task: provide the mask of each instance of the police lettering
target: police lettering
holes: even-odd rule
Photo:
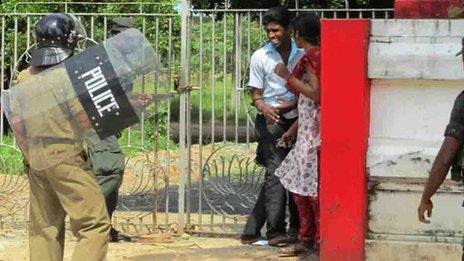
[[[99,66],[81,75],[79,78],[82,79],[89,77],[85,82],[86,88],[100,116],[103,117],[105,112],[110,112],[114,109],[118,109],[120,107],[116,101],[114,96],[108,86],[108,84],[101,70],[100,66]]]

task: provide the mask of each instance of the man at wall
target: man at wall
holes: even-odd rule
[[[431,222],[425,218],[425,212],[430,219],[432,213],[433,205],[431,199],[445,179],[450,168],[453,163],[460,162],[461,166],[458,166],[458,171],[462,174],[462,155],[463,157],[462,149],[464,141],[464,91],[459,94],[455,100],[449,123],[445,131],[445,137],[441,147],[435,159],[426,184],[424,190],[418,209],[418,218],[420,222],[427,223]],[[464,50],[464,36],[462,39],[462,50],[457,55],[457,56],[461,55],[462,62],[464,67],[464,58],[463,54]],[[464,254],[463,252],[462,260],[464,261]],[[455,172],[454,168],[451,172]],[[458,176],[462,179],[461,175]]]
[[[277,141],[282,135],[290,127],[297,117],[296,102],[295,96],[287,89],[285,80],[274,73],[275,65],[280,62],[286,65],[288,70],[292,71],[300,59],[304,54],[303,50],[298,49],[296,45],[290,37],[289,26],[292,15],[286,7],[275,7],[268,10],[263,17],[263,23],[269,41],[252,55],[250,63],[250,74],[249,85],[252,89],[252,103],[259,112],[255,121],[255,130],[258,143],[256,162],[265,167],[266,171],[264,183],[254,208],[248,219],[241,239],[243,244],[249,244],[259,240],[261,228],[267,223],[267,236],[270,245],[276,246],[296,241],[299,221],[296,207],[292,198],[289,198],[290,220],[290,229],[287,237],[286,231],[285,212],[287,201],[287,192],[274,173],[275,170],[289,152],[288,148],[277,146]]]

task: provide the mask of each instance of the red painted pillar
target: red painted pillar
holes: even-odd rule
[[[369,81],[367,77],[367,57],[370,22],[364,19],[351,19],[347,20],[322,20],[321,93],[321,136],[322,140],[321,151],[320,204],[321,261],[356,261],[364,260],[364,245],[367,223],[367,194],[366,155],[368,143],[369,117]]]

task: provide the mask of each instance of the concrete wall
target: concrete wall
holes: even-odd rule
[[[369,53],[369,63],[368,76],[372,79],[371,94],[370,134],[368,160],[367,165],[372,176],[424,177],[429,169],[443,138],[443,133],[449,118],[454,99],[464,89],[464,73],[461,58],[455,57],[455,53],[460,50],[460,42],[464,32],[464,20],[372,20]]]
[[[459,57],[455,57],[455,53],[460,50],[460,42],[464,32],[464,20],[372,20],[371,27],[368,74],[371,81],[369,145],[367,163],[370,180],[368,215],[369,219],[366,247],[366,260],[459,260],[461,249],[460,243],[464,235],[464,209],[461,205],[464,198],[462,184],[447,180],[434,197],[434,210],[430,225],[423,224],[417,221],[417,208],[429,170],[443,139],[443,134],[448,121],[455,97],[464,89],[464,73],[462,63]]]
[[[450,80],[439,81],[427,80],[398,79],[392,80],[374,79],[371,85],[371,100],[369,145],[367,165],[371,176],[425,177],[441,144],[445,128],[449,120],[450,112],[455,98],[462,90],[464,86],[464,81]]]

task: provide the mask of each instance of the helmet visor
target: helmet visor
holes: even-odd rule
[[[72,55],[73,51],[66,48],[60,47],[42,47],[44,48],[37,49],[32,52],[31,63],[31,65],[37,67],[44,66],[48,66],[55,65],[63,61],[67,58]]]

